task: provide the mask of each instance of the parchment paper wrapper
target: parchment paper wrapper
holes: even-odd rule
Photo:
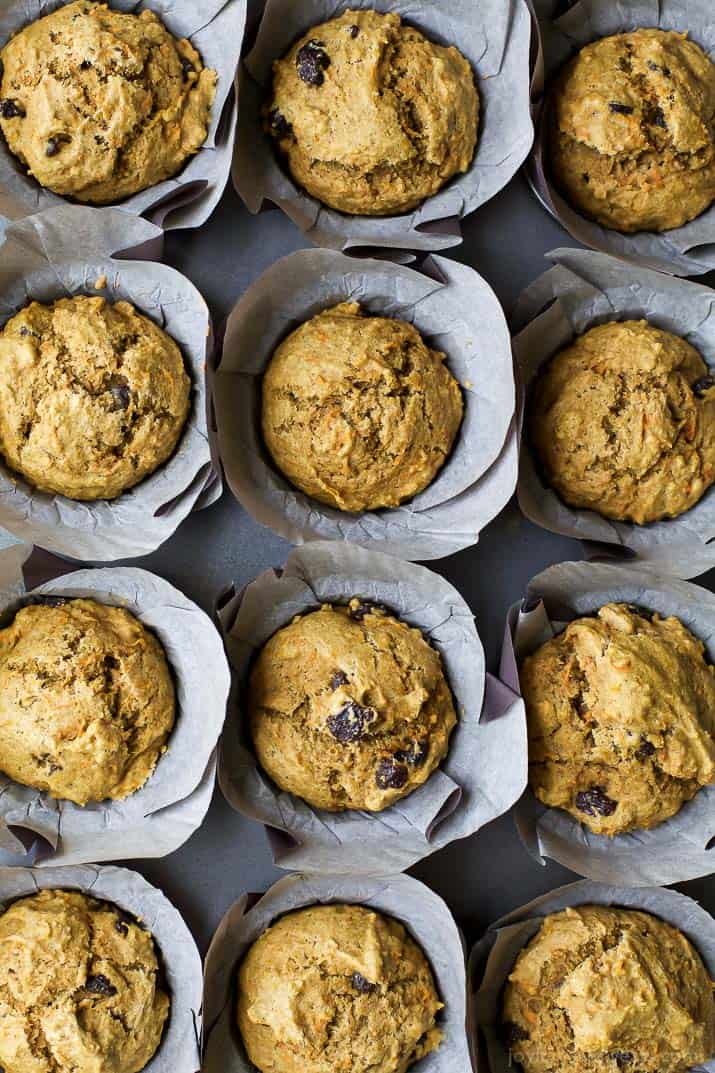
[[[149,0],[112,0],[112,8],[127,12],[149,8],[157,14],[175,37],[187,37],[201,55],[204,65],[217,71],[218,81],[209,130],[204,146],[189,160],[179,174],[118,203],[118,208],[129,214],[146,217],[165,230],[200,226],[208,219],[220,199],[229,176],[236,130],[237,106],[233,85],[236,68],[239,60],[246,18],[246,0]],[[70,202],[46,189],[30,176],[8,148],[4,138],[0,137],[0,213],[14,219]],[[4,47],[11,35],[36,20],[63,6],[62,0],[6,0],[0,11],[0,48]]]
[[[715,834],[715,786],[706,786],[673,817],[653,829],[608,837],[591,833],[563,810],[546,808],[528,789],[514,811],[515,822],[528,851],[543,864],[543,857],[550,857],[578,873],[599,881],[633,887],[680,882],[715,873],[715,849],[710,846]],[[623,602],[641,606],[665,616],[674,615],[705,644],[708,662],[715,662],[715,595],[697,586],[651,572],[634,571],[624,566],[589,563],[563,563],[545,570],[530,582],[524,602],[513,606],[508,615],[500,675],[505,685],[519,693],[518,666],[522,659],[565,628],[572,619],[593,613],[608,602]]]
[[[438,1014],[438,1023],[444,1034],[440,1047],[419,1063],[420,1073],[455,1073],[470,1068],[465,1022],[466,1014],[464,951],[459,931],[445,903],[424,885],[409,877],[349,878],[296,875],[281,880],[256,902],[252,895],[245,895],[229,909],[216,932],[206,958],[204,978],[204,1018],[206,1043],[202,1073],[256,1073],[253,1064],[247,1059],[235,1018],[236,972],[240,961],[250,946],[276,918],[288,912],[318,903],[343,902],[361,905],[399,920],[422,948],[431,965],[444,1009]]]
[[[223,605],[220,615],[235,684],[234,698],[220,748],[219,781],[226,798],[235,809],[265,824],[274,858],[279,867],[320,872],[384,874],[403,870],[453,840],[470,835],[508,809],[520,796],[526,783],[526,742],[523,703],[491,676],[485,676],[483,651],[469,608],[453,586],[427,569],[355,547],[332,543],[314,543],[291,553],[283,571],[268,571]],[[448,756],[424,785],[379,814],[356,811],[334,813],[313,809],[299,798],[279,790],[257,764],[241,711],[248,672],[254,655],[271,635],[298,615],[328,602],[345,603],[354,596],[384,604],[403,620],[419,629],[441,654],[446,677],[453,692],[459,722],[452,734]]]
[[[512,321],[517,333],[512,346],[521,380],[527,394],[541,367],[558,351],[592,326],[615,320],[646,319],[653,325],[681,336],[697,348],[710,368],[715,368],[715,306],[712,289],[626,264],[603,254],[559,248],[547,255],[557,265],[538,278],[519,298]],[[585,541],[588,553],[603,557],[628,560],[686,578],[695,576],[715,566],[715,487],[710,488],[693,508],[676,518],[642,525],[612,521],[592,511],[570,508],[542,481],[525,435],[521,453],[518,492],[519,505],[526,516],[544,528]]]
[[[255,519],[294,544],[312,540],[344,540],[405,558],[426,560],[446,556],[476,543],[481,529],[501,511],[513,493],[516,479],[517,447],[514,417],[515,399],[511,345],[504,315],[493,291],[471,268],[440,257],[429,258],[421,271],[381,260],[358,260],[333,251],[297,251],[276,263],[244,294],[229,316],[221,358],[213,389],[220,450],[228,485]],[[263,443],[261,432],[261,377],[278,343],[301,323],[327,308],[344,301],[360,301],[367,312],[412,322],[431,346],[446,353],[450,370],[462,385],[466,413],[455,447],[439,474],[426,490],[398,508],[355,514],[327,507],[294,488],[275,467]]]
[[[580,0],[559,18],[553,18],[554,0],[536,0],[543,46],[543,78],[538,67],[532,87],[537,123],[536,139],[526,169],[532,187],[544,206],[576,240],[589,247],[624,258],[641,266],[681,276],[704,274],[715,268],[715,205],[685,226],[660,233],[646,231],[628,235],[605,228],[581,215],[568,204],[550,180],[546,146],[543,82],[545,78],[547,94],[550,80],[562,65],[585,45],[604,36],[650,27],[684,32],[715,60],[715,25],[711,0],[603,0]]]
[[[19,538],[71,558],[100,561],[139,556],[153,551],[170,536],[192,510],[212,502],[222,491],[211,457],[207,426],[206,363],[212,336],[208,306],[191,282],[172,268],[144,259],[161,254],[162,232],[149,222],[112,209],[93,209],[64,205],[7,225],[0,248],[0,327],[32,299],[46,303],[78,294],[100,295],[111,301],[127,300],[168,332],[181,349],[192,384],[191,411],[175,453],[156,472],[114,500],[81,502],[35,490],[0,459],[0,524]],[[96,288],[105,276],[106,285]]]
[[[175,850],[198,828],[210,804],[215,778],[217,741],[224,721],[230,678],[221,638],[206,614],[163,579],[141,569],[121,567],[112,569],[81,570],[53,579],[31,590],[33,594],[57,594],[70,597],[85,597],[129,610],[160,639],[173,673],[177,697],[177,718],[165,753],[143,787],[122,801],[106,801],[82,807],[19,784],[0,772],[0,852],[23,854],[30,844],[30,861],[41,866],[145,857],[161,857]],[[20,544],[0,552],[0,625],[7,625],[23,602],[26,592],[21,565],[29,549]],[[28,863],[23,858],[9,859],[0,853],[1,863]]]
[[[545,916],[567,908],[590,904],[645,911],[663,920],[682,931],[698,951],[710,976],[715,973],[715,920],[693,900],[675,891],[652,887],[635,890],[583,881],[559,888],[516,910],[491,926],[472,951],[469,962],[468,985],[471,1021],[473,1026],[472,1043],[474,1055],[478,1054],[478,1073],[513,1073],[514,1065],[499,1037],[500,1010],[502,990],[521,950],[538,931]],[[715,1058],[692,1069],[691,1073],[714,1073]]]
[[[478,5],[466,0],[334,0],[268,0],[255,45],[243,63],[239,79],[241,104],[233,167],[234,186],[253,214],[267,201],[279,206],[316,245],[339,249],[358,246],[440,250],[461,243],[460,221],[504,188],[525,160],[534,139],[529,106],[529,57],[531,19],[524,0],[482,0]],[[395,12],[439,44],[457,45],[476,71],[481,107],[478,145],[472,167],[412,212],[392,217],[354,217],[329,209],[297,186],[277,157],[269,136],[262,129],[261,111],[272,86],[272,63],[284,55],[296,40],[311,27],[340,15],[347,8]]]
[[[78,890],[92,897],[112,903],[140,920],[153,935],[163,968],[171,1006],[161,1043],[154,1057],[144,1068],[143,1073],[198,1073],[200,1068],[201,1008],[201,960],[193,938],[180,914],[161,891],[153,887],[138,873],[123,868],[107,866],[78,866],[42,869],[0,868],[0,913],[4,912],[12,902],[45,889]]]

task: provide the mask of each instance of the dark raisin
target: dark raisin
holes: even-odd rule
[[[656,753],[656,747],[646,738],[642,736],[640,745],[636,753],[636,758],[642,761],[647,759]]]
[[[327,725],[332,735],[341,743],[357,741],[364,737],[370,723],[375,719],[377,714],[374,709],[360,706],[355,701],[351,701],[339,711],[328,718]]]
[[[368,614],[376,612],[388,613],[386,606],[380,603],[369,601],[360,601],[357,605],[349,608],[349,617],[355,621],[361,622]]]
[[[363,994],[370,993],[376,989],[376,985],[372,983],[358,972],[353,972],[351,979],[351,983],[354,989]]]
[[[610,816],[617,810],[617,803],[608,797],[603,788],[595,786],[586,791],[580,792],[576,795],[576,806],[580,811],[593,816],[599,814],[605,817]]]
[[[619,69],[625,73],[632,73],[632,64],[631,59],[627,56],[619,57],[618,64]]]
[[[0,116],[7,119],[18,117],[24,117],[26,114],[24,107],[18,103],[15,99],[9,98],[2,98],[0,101]]]
[[[616,102],[610,102],[609,105],[610,111],[617,114],[628,115],[633,114],[634,110],[632,106]]]
[[[334,691],[338,689],[342,685],[347,684],[349,680],[347,675],[341,670],[337,670],[332,676],[330,682],[330,688]]]
[[[322,85],[324,81],[324,70],[330,66],[330,58],[324,50],[321,42],[313,39],[307,42],[298,52],[296,56],[296,64],[299,76],[305,83],[316,86]]]
[[[120,934],[126,937],[128,935],[129,929],[128,924],[121,920],[117,920],[114,926],[116,931]]]
[[[357,24],[353,24],[348,27],[348,29],[351,37],[354,39],[358,37],[360,32],[360,28]]]
[[[126,382],[118,380],[110,382],[109,387],[109,391],[112,397],[114,410],[127,410],[129,406],[131,395],[130,390]]]
[[[382,759],[376,771],[375,778],[377,786],[381,789],[400,789],[406,784],[408,777],[408,768],[403,764],[399,763],[392,757]]]
[[[656,107],[652,114],[652,123],[662,129],[667,130],[667,124],[663,110],[659,107]]]
[[[615,1052],[611,1052],[609,1056],[615,1061],[620,1070],[633,1061],[634,1057],[632,1053],[617,1051]]]
[[[90,60],[84,59],[80,65],[80,70],[87,70],[91,68],[92,64]]]
[[[429,743],[425,740],[411,742],[407,748],[398,750],[394,754],[395,759],[401,762],[417,767],[421,766],[425,761],[429,752]]]
[[[268,116],[269,128],[272,135],[280,140],[289,136],[292,131],[291,125],[278,109],[273,109]]]
[[[117,990],[111,983],[107,977],[102,974],[95,974],[87,977],[85,985],[85,990],[91,993],[106,996],[112,996],[116,994]]]
[[[57,154],[63,145],[69,143],[71,139],[69,136],[62,134],[58,134],[48,139],[45,150],[46,156],[51,157]]]
[[[701,397],[709,390],[715,386],[715,376],[709,374],[697,380],[692,386],[692,391],[696,396]]]
[[[185,78],[187,78],[191,73],[195,71],[195,67],[191,60],[186,57],[182,57],[181,62],[182,70]]]
[[[582,179],[587,185],[590,181],[590,175],[587,173],[582,173]]]
[[[501,1037],[503,1042],[506,1047],[511,1048],[519,1042],[529,1039],[529,1034],[519,1025],[510,1021],[502,1022],[501,1029]]]

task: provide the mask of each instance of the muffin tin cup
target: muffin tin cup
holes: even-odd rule
[[[138,873],[120,867],[103,866],[41,868],[0,868],[0,913],[4,912],[14,901],[46,889],[57,889],[79,891],[91,897],[113,903],[139,920],[153,934],[171,1001],[171,1007],[160,1045],[154,1056],[144,1068],[142,1073],[198,1073],[200,1066],[202,975],[201,959],[192,936],[181,915],[161,891],[153,887]]]
[[[220,362],[212,386],[221,458],[229,487],[254,518],[294,544],[314,540],[343,540],[410,559],[426,560],[443,557],[476,543],[480,532],[507,504],[516,485],[517,449],[514,376],[510,339],[503,312],[493,291],[471,268],[439,257],[428,258],[420,271],[384,260],[357,260],[332,250],[299,251],[277,262],[241,297],[228,318]],[[276,347],[288,333],[321,311],[345,301],[359,301],[369,314],[398,318],[414,324],[431,346],[446,353],[448,367],[461,385],[466,412],[453,449],[441,471],[425,490],[400,507],[361,513],[346,513],[320,503],[299,491],[278,471],[264,446],[261,429],[261,378]]]
[[[193,0],[150,0],[139,5],[136,0],[111,0],[113,9],[129,12],[146,7],[154,11],[176,38],[188,38],[199,53],[205,66],[218,72],[218,80],[208,133],[203,147],[189,159],[177,175],[119,202],[123,212],[147,218],[165,230],[201,226],[209,217],[220,200],[229,177],[236,133],[237,113],[234,78],[241,51],[247,11],[246,0],[207,0],[198,4]],[[4,139],[0,134],[0,212],[14,219],[73,201],[40,186],[10,151]],[[0,48],[4,47],[11,36],[33,21],[61,7],[67,0],[41,0],[35,5],[29,5],[26,0],[6,0],[0,12]]]
[[[653,915],[681,930],[697,950],[710,977],[715,973],[715,920],[692,899],[675,891],[652,887],[635,890],[585,881],[560,887],[514,911],[492,925],[472,950],[469,961],[468,982],[472,1049],[480,1073],[513,1073],[514,1063],[500,1039],[499,1027],[502,992],[520,951],[538,931],[545,916],[572,907],[591,905],[639,910]],[[715,1058],[694,1068],[693,1073],[715,1073]]]
[[[670,819],[649,830],[640,830],[611,837],[591,833],[566,811],[544,806],[528,788],[514,811],[515,823],[526,849],[543,865],[547,856],[579,874],[598,881],[632,887],[681,882],[715,873],[715,785],[704,787]],[[563,563],[544,570],[530,582],[524,600],[509,610],[500,673],[503,684],[519,693],[518,664],[553,636],[561,632],[570,620],[593,613],[608,602],[624,602],[653,610],[665,617],[675,615],[705,646],[706,660],[715,664],[715,595],[695,585],[652,572],[614,565],[587,563]]]
[[[504,188],[528,156],[534,137],[529,105],[529,54],[532,29],[531,16],[524,0],[482,0],[478,5],[466,0],[398,0],[305,0],[299,5],[290,0],[268,0],[255,44],[239,70],[237,89],[241,103],[233,167],[233,184],[251,212],[257,213],[266,202],[279,206],[316,245],[337,249],[353,247],[390,247],[430,251],[449,248],[462,242],[460,221]],[[390,217],[351,216],[328,208],[299,187],[279,160],[271,138],[263,130],[261,110],[270,92],[273,62],[283,56],[300,36],[313,26],[336,17],[348,8],[394,12],[439,44],[456,45],[473,65],[480,95],[479,141],[472,166],[412,212]]]
[[[105,297],[110,303],[125,299],[167,331],[181,349],[192,386],[190,414],[173,455],[151,475],[115,499],[84,502],[37,490],[0,460],[0,525],[21,539],[70,558],[105,562],[150,553],[168,538],[190,512],[214,501],[221,493],[221,483],[211,454],[207,416],[206,366],[212,341],[211,323],[207,305],[192,283],[172,268],[148,259],[162,255],[162,232],[151,223],[116,210],[83,208],[65,205],[6,225],[0,247],[0,327],[32,300],[45,303],[80,294]]]
[[[61,576],[57,564],[34,556],[25,567],[28,577],[33,571],[50,580],[29,589],[23,579],[23,565],[30,549],[25,545],[15,545],[0,552],[0,626],[6,626],[30,594],[88,598],[129,610],[161,640],[173,675],[177,698],[176,722],[163,756],[145,785],[124,800],[91,803],[83,807],[17,783],[0,773],[0,852],[0,864],[34,864],[40,867],[132,858],[160,857],[174,851],[199,827],[210,804],[215,781],[217,741],[224,721],[230,676],[220,636],[205,613],[165,580],[137,568],[85,569]]]
[[[275,863],[284,868],[324,873],[379,874],[402,871],[452,841],[470,835],[506,811],[520,796],[526,784],[526,739],[523,703],[513,692],[485,673],[483,650],[468,605],[448,582],[425,568],[352,546],[318,542],[292,552],[283,570],[268,570],[237,595],[230,595],[219,612],[234,679],[233,697],[220,749],[219,781],[226,799],[238,811],[265,824]],[[247,679],[253,659],[266,640],[297,615],[317,608],[325,602],[346,603],[354,596],[384,604],[403,620],[419,629],[441,654],[446,678],[453,692],[458,718],[446,759],[422,786],[378,814],[354,810],[337,813],[314,809],[296,796],[281,791],[260,768],[252,749],[243,709]]]
[[[607,322],[640,319],[682,337],[696,347],[711,370],[715,369],[715,307],[711,288],[629,265],[603,254],[571,249],[557,249],[546,256],[556,263],[521,294],[511,320],[518,333],[512,341],[519,379],[527,396],[538,373],[551,357],[588,329]],[[715,486],[711,487],[694,507],[677,517],[643,525],[613,521],[588,510],[568,507],[543,480],[525,430],[522,445],[517,493],[521,510],[531,521],[551,531],[583,540],[588,555],[640,564],[681,577],[694,577],[715,566]]]
[[[548,0],[537,0],[536,6],[542,43],[543,75],[541,66],[536,68],[531,90],[537,127],[535,141],[525,169],[532,188],[543,205],[574,238],[585,246],[626,259],[643,267],[681,276],[699,275],[715,269],[715,203],[697,218],[682,227],[662,232],[642,232],[626,234],[604,227],[580,214],[560,194],[551,181],[547,156],[544,101],[550,81],[565,62],[585,45],[606,36],[643,28],[684,31],[712,58],[715,51],[715,28],[711,0],[620,0],[579,0],[560,18],[553,18],[554,4]]]
[[[316,904],[343,903],[361,905],[399,920],[423,950],[431,966],[440,998],[444,1005],[437,1022],[444,1034],[440,1047],[420,1061],[419,1069],[425,1073],[453,1073],[471,1068],[465,1026],[466,1010],[464,946],[456,924],[443,900],[416,880],[403,875],[372,878],[295,875],[281,880],[257,901],[256,896],[245,895],[228,910],[214,936],[206,958],[204,972],[204,1007],[205,1047],[202,1073],[254,1073],[255,1068],[246,1056],[236,1021],[236,974],[240,962],[250,946],[277,918],[289,912]]]

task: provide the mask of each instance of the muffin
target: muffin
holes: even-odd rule
[[[91,801],[125,798],[146,783],[165,747],[175,719],[175,691],[164,651],[158,640],[127,610],[89,600],[37,596],[34,603],[19,610],[10,625],[0,631],[0,771],[17,782],[84,806]]]
[[[171,1002],[159,983],[160,972],[153,936],[118,907],[74,891],[45,890],[15,902],[0,917],[0,1064],[6,1073],[139,1073],[149,1063],[159,1046]]]
[[[2,80],[0,84],[0,126],[10,150],[40,185],[60,195],[95,205],[117,202],[175,175],[206,140],[216,85],[216,73],[203,67],[200,57],[188,40],[176,40],[152,11],[123,12],[86,0],[76,0],[33,22],[12,37],[0,53]]]
[[[259,762],[280,789],[296,795],[315,807],[335,812],[350,809],[379,812],[424,783],[446,755],[456,716],[451,692],[444,675],[440,655],[421,634],[380,607],[353,599],[348,606],[328,605],[297,618],[273,635],[260,651],[250,675],[247,700],[251,734]]]
[[[0,451],[8,465],[37,489],[79,500],[113,499],[153,472],[174,452],[188,415],[190,386],[179,347],[165,332],[126,301],[110,304],[102,298],[77,296],[45,305],[34,301],[7,322],[0,333]]]
[[[340,510],[356,512],[396,506],[425,489],[439,472],[452,448],[462,420],[463,405],[460,387],[445,365],[445,355],[429,349],[414,326],[399,320],[364,315],[358,303],[344,303],[322,312],[293,331],[274,352],[262,381],[262,430],[265,443],[277,468],[300,490],[320,502]]]
[[[606,604],[595,614],[576,619],[524,661],[520,670],[521,691],[526,705],[529,746],[529,782],[536,796],[546,805],[567,811],[595,834],[614,835],[632,830],[652,828],[675,814],[701,787],[715,783],[715,669],[706,661],[704,645],[675,617],[664,618],[625,604]]]
[[[650,28],[603,38],[582,48],[557,77],[548,101],[548,139],[551,173],[557,186],[575,209],[606,227],[622,232],[664,231],[681,226],[703,213],[715,199],[715,66],[697,44],[683,34]]]
[[[253,944],[241,964],[238,981],[238,1024],[249,1059],[263,1073],[402,1073],[415,1062],[438,1047],[442,1036],[434,1017],[442,1007],[428,963],[422,951],[398,921],[357,905],[330,904],[294,911],[280,918]]]
[[[402,24],[398,14],[382,14],[372,10],[348,10],[339,17],[312,28],[274,66],[272,98],[266,111],[268,127],[295,181],[317,200],[344,213],[376,217],[407,212],[440,190],[453,176],[467,171],[474,159],[479,115],[479,98],[471,66],[458,49],[435,44],[414,28]]]
[[[526,1073],[610,1073],[682,1073],[710,1059],[715,1051],[715,1008],[711,981],[698,953],[684,935],[672,925],[641,911],[587,905],[546,916],[537,934],[520,953],[503,996],[503,1023],[505,1040],[513,1058]]]
[[[569,507],[594,511],[612,520],[643,524],[677,516],[695,506],[715,479],[715,381],[698,351],[685,340],[642,321],[611,322],[590,329],[549,361],[531,390],[529,432],[545,480]]]

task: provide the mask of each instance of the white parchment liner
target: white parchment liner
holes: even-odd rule
[[[318,903],[344,902],[361,905],[399,920],[422,948],[430,963],[444,1008],[438,1015],[438,1025],[445,1034],[440,1047],[414,1067],[425,1073],[467,1073],[470,1064],[467,1038],[464,951],[459,931],[445,903],[424,885],[408,876],[385,876],[374,878],[294,875],[281,880],[256,902],[251,895],[245,895],[229,909],[217,929],[206,957],[204,975],[204,1001],[205,1047],[203,1073],[255,1073],[255,1068],[246,1056],[235,1019],[236,989],[235,982],[238,965],[252,943],[280,916],[288,912]]]
[[[154,1057],[144,1068],[143,1073],[198,1073],[200,1066],[202,975],[201,959],[190,931],[180,914],[161,891],[151,886],[140,874],[123,868],[108,866],[76,866],[42,869],[0,868],[0,913],[4,912],[12,902],[45,889],[78,890],[92,897],[112,903],[138,919],[153,935],[160,957],[171,1005],[162,1040]]]
[[[228,318],[222,354],[214,385],[214,400],[221,456],[227,480],[234,494],[254,518],[294,544],[316,539],[348,541],[410,559],[441,558],[476,543],[481,529],[501,511],[514,491],[517,468],[513,363],[508,329],[498,300],[485,281],[470,268],[438,256],[428,259],[421,271],[382,260],[358,260],[332,250],[308,250],[295,253],[275,263],[240,299]],[[360,301],[368,313],[401,319],[414,324],[431,346],[446,353],[449,368],[461,384],[466,413],[454,449],[441,471],[427,489],[400,507],[361,514],[345,513],[324,505],[298,491],[277,471],[262,441],[261,425],[261,377],[278,343],[300,324],[325,309],[344,301]]]
[[[291,552],[283,571],[267,571],[221,607],[220,616],[236,686],[220,748],[219,781],[226,798],[235,809],[265,824],[274,858],[280,867],[321,872],[382,874],[401,871],[453,840],[467,836],[506,811],[520,796],[526,784],[526,745],[523,703],[485,672],[483,651],[470,609],[456,590],[445,580],[425,568],[349,545],[317,542]],[[344,603],[355,596],[384,604],[412,626],[417,626],[441,654],[446,676],[453,693],[459,721],[451,737],[449,755],[424,785],[379,814],[356,811],[333,813],[314,809],[297,797],[280,791],[258,766],[241,710],[247,675],[254,656],[271,635],[295,617],[326,602]]]
[[[339,249],[358,246],[440,250],[461,243],[460,220],[490,199],[508,183],[526,158],[534,139],[529,104],[529,55],[532,17],[522,0],[406,0],[304,0],[268,0],[254,48],[242,64],[239,79],[241,104],[233,167],[233,183],[251,212],[257,213],[265,201],[278,205],[316,245]],[[272,83],[272,63],[286,53],[296,39],[313,26],[335,17],[348,8],[395,12],[439,44],[457,45],[476,71],[481,105],[478,146],[472,167],[411,213],[390,217],[353,217],[330,209],[299,188],[278,160],[270,137],[263,131],[261,113]]]
[[[492,925],[473,949],[469,960],[468,987],[473,1054],[478,1056],[478,1073],[514,1073],[514,1064],[499,1037],[500,1010],[502,991],[520,951],[538,931],[545,916],[570,907],[593,904],[639,910],[652,914],[682,931],[698,951],[710,976],[715,978],[715,920],[693,900],[678,892],[655,887],[631,889],[584,881],[559,888],[514,911]],[[690,1073],[715,1073],[715,1058],[694,1068]]]
[[[539,66],[532,85],[537,123],[537,134],[526,170],[533,189],[544,206],[576,240],[592,248],[625,258],[641,266],[681,276],[703,274],[715,268],[715,204],[697,218],[682,227],[660,233],[650,232],[623,234],[590,221],[573,209],[550,181],[546,148],[543,80]],[[543,48],[543,64],[547,93],[550,80],[561,66],[584,45],[605,36],[650,27],[685,32],[715,61],[715,24],[711,0],[601,0],[579,0],[561,17],[552,20],[553,0],[536,0]]]
[[[246,0],[141,0],[112,0],[110,7],[129,12],[149,8],[159,16],[174,36],[188,38],[201,55],[204,65],[217,71],[218,81],[206,142],[177,175],[124,200],[117,205],[125,213],[145,216],[166,230],[200,226],[208,219],[220,199],[229,176],[236,130],[237,110],[233,81],[240,54],[246,19]],[[28,174],[0,135],[0,212],[11,218],[19,218],[58,205],[69,204],[68,200],[42,187]],[[62,6],[65,0],[5,0],[0,11],[0,48],[4,47],[11,35],[37,19]]]
[[[211,458],[207,425],[206,364],[211,340],[211,325],[208,307],[192,283],[174,269],[145,258],[161,255],[162,232],[149,222],[112,209],[93,209],[64,205],[6,225],[0,250],[0,327],[31,300],[47,303],[77,294],[101,295],[111,302],[127,300],[167,331],[181,349],[192,384],[191,411],[175,453],[156,472],[114,500],[82,502],[38,491],[0,461],[0,524],[21,539],[71,558],[104,561],[148,554],[169,537],[192,510],[209,503],[219,496],[222,488]],[[106,284],[98,289],[96,284],[106,278]]]
[[[519,374],[527,394],[541,367],[556,353],[589,328],[606,322],[645,318],[654,326],[681,336],[698,349],[708,366],[715,369],[715,306],[712,289],[630,265],[604,254],[559,248],[546,255],[557,264],[524,290],[514,311],[513,324],[518,333],[512,342]],[[612,521],[589,510],[570,508],[541,479],[525,432],[521,454],[518,488],[519,505],[526,516],[544,528],[585,541],[589,552],[614,559],[624,558],[683,577],[694,577],[715,565],[715,487],[710,488],[695,506],[678,517],[641,526]]]
[[[0,772],[0,851],[24,855],[27,842],[32,843],[29,860],[39,866],[146,857],[161,857],[175,850],[199,827],[210,803],[215,779],[217,742],[224,720],[231,677],[220,637],[207,615],[168,582],[142,569],[120,567],[81,570],[55,578],[30,590],[34,594],[57,594],[70,597],[85,597],[128,609],[160,639],[173,673],[177,697],[176,723],[163,756],[145,785],[123,801],[107,801],[80,806],[17,783]],[[26,590],[21,569],[29,548],[24,544],[0,551],[0,622],[4,625],[11,621],[13,610],[22,606]],[[2,857],[2,863],[27,863],[27,859]]]
[[[541,863],[549,856],[577,873],[599,881],[635,887],[684,881],[715,873],[715,848],[710,847],[715,834],[715,786],[706,786],[670,820],[652,829],[609,837],[591,833],[566,812],[542,805],[529,788],[514,810],[515,823],[528,850]],[[663,616],[674,615],[706,645],[706,659],[715,663],[715,595],[696,585],[651,572],[633,570],[626,566],[590,563],[563,563],[544,570],[530,582],[525,600],[509,609],[500,674],[503,684],[519,693],[517,663],[563,629],[571,619],[594,613],[607,602],[626,602],[657,612]]]

